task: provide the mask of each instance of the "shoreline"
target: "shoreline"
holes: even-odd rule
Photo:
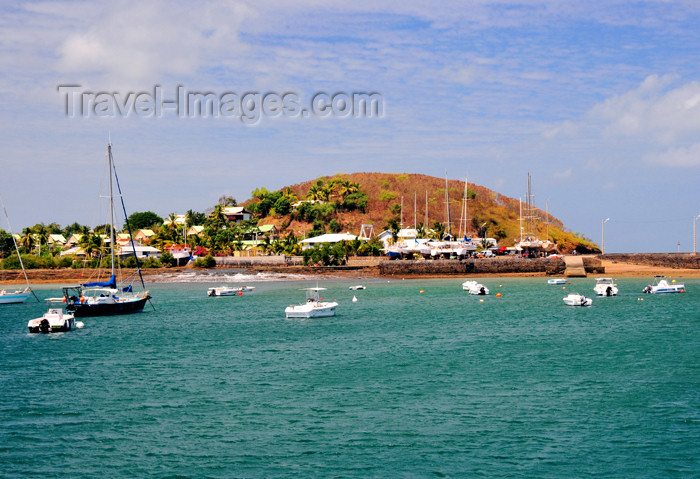
[[[285,266],[281,267],[261,267],[197,269],[190,267],[180,267],[145,269],[141,271],[145,281],[166,274],[191,273],[215,276],[233,271],[250,274],[267,273],[312,276],[322,276],[353,279],[380,278],[409,278],[436,279],[462,277],[557,277],[565,275],[548,275],[544,272],[485,273],[473,274],[417,274],[381,275],[377,266],[357,267],[334,267]],[[602,266],[606,269],[604,274],[589,274],[588,278],[606,276],[615,278],[630,277],[652,277],[656,275],[664,275],[671,278],[700,278],[700,269],[659,267],[645,264],[637,264],[623,263],[602,259]],[[78,284],[82,282],[105,280],[109,277],[109,270],[78,270],[66,268],[62,269],[40,269],[26,270],[30,284]],[[0,285],[21,285],[25,283],[21,270],[1,270],[0,275]],[[122,274],[127,277],[136,274],[136,271],[123,269]]]

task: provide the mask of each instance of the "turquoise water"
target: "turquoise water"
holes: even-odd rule
[[[150,285],[157,311],[111,318],[84,318],[84,329],[52,335],[28,335],[25,322],[44,313],[44,304],[11,305],[0,308],[0,346],[0,476],[10,478],[171,477],[699,477],[700,468],[700,280],[686,280],[687,294],[641,295],[646,279],[619,279],[620,297],[595,299],[591,308],[568,308],[561,300],[570,290],[592,295],[593,279],[572,280],[566,292],[542,279],[484,279],[492,294],[484,299],[461,292],[461,280],[365,280],[366,291],[348,291],[358,280],[322,280],[327,299],[340,301],[337,317],[302,320],[284,320],[284,307],[304,300],[299,288],[315,286],[315,282],[260,282],[255,293],[240,297],[207,298],[206,289],[219,283],[173,283]],[[38,293],[44,297],[58,294],[48,286]]]

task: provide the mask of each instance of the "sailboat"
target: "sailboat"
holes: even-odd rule
[[[133,292],[132,284],[121,288],[117,286],[115,270],[115,247],[113,177],[116,182],[128,231],[134,258],[136,256],[133,238],[131,233],[120,187],[114,164],[111,147],[111,141],[107,147],[107,156],[109,175],[110,225],[110,242],[111,276],[107,282],[89,282],[77,287],[63,287],[64,296],[66,303],[66,311],[77,317],[115,315],[139,312],[143,310],[146,302],[151,298],[148,291],[144,291],[137,293]],[[143,288],[145,287],[137,259],[137,271]]]
[[[12,291],[8,291],[4,289],[0,289],[0,304],[10,304],[23,303],[32,294],[34,294],[29,285],[28,279],[14,235],[12,233],[12,228],[10,224],[9,217],[7,214],[4,202],[0,196],[0,201],[5,215],[13,242],[26,282],[26,287],[23,289],[19,289]]]

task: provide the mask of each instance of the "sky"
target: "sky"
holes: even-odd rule
[[[566,2],[558,0],[408,1],[404,2],[291,0],[253,1],[116,1],[1,2],[0,10],[0,188],[14,231],[41,222],[100,224],[105,150],[110,138],[128,212],[151,210],[162,216],[211,208],[224,193],[244,202],[255,188],[277,189],[321,176],[357,172],[418,173],[471,181],[515,198],[526,195],[527,173],[531,173],[536,205],[562,220],[567,227],[600,244],[604,218],[606,252],[672,252],[693,250],[693,217],[700,212],[700,2],[664,0]],[[211,92],[218,102],[217,115],[203,115],[194,108],[180,115],[170,103],[178,99],[178,86],[184,93]],[[370,118],[359,109],[347,114],[342,101],[356,93],[374,94],[380,106]],[[311,100],[337,99],[333,110]]]

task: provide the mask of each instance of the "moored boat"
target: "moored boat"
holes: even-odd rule
[[[476,281],[472,281],[468,280],[461,284],[463,289],[473,295],[489,295],[489,289],[482,284]]]
[[[11,291],[0,290],[0,304],[4,304],[23,303],[32,293],[30,289],[26,288],[27,289]]]
[[[49,309],[42,317],[30,320],[28,324],[29,333],[45,333],[66,332],[74,329],[76,325],[74,315],[63,311],[62,306],[55,307],[63,302],[63,298],[48,298],[49,305]]]
[[[583,295],[576,293],[571,293],[563,299],[566,305],[571,306],[592,306],[592,299],[588,298]]]
[[[643,293],[653,294],[676,293],[681,293],[685,292],[685,288],[684,284],[677,283],[674,279],[670,284],[664,275],[658,275],[654,277],[654,283],[646,286],[643,290]]]
[[[207,294],[209,296],[231,296],[242,295],[246,293],[255,291],[256,287],[246,286],[237,287],[225,286],[220,286],[218,287],[213,287],[208,289]]]
[[[135,259],[136,254],[123,198],[114,166],[110,141],[107,147],[107,158],[109,179],[108,183],[109,187],[110,243],[111,276],[109,281],[103,282],[88,282],[76,287],[64,288],[64,298],[66,302],[66,311],[78,317],[117,315],[139,312],[143,310],[147,301],[151,299],[149,291],[133,292],[132,285],[118,288],[115,273],[115,243],[113,177],[116,178],[116,184],[124,213],[130,241]],[[137,259],[136,264],[137,271],[142,287],[145,287]]]
[[[356,285],[354,286],[350,286],[349,289],[352,290],[364,290],[367,288],[363,285]]]
[[[553,279],[549,279],[547,282],[548,285],[560,285],[567,284],[567,280],[563,278],[557,278]]]
[[[334,316],[338,305],[337,302],[324,301],[320,296],[320,292],[327,289],[316,287],[314,288],[306,288],[306,303],[299,305],[291,305],[285,308],[285,312],[286,318],[302,318],[323,317]]]
[[[605,277],[607,278],[596,278],[596,283],[594,287],[594,292],[599,296],[616,296],[618,293],[618,289],[613,279]]]

